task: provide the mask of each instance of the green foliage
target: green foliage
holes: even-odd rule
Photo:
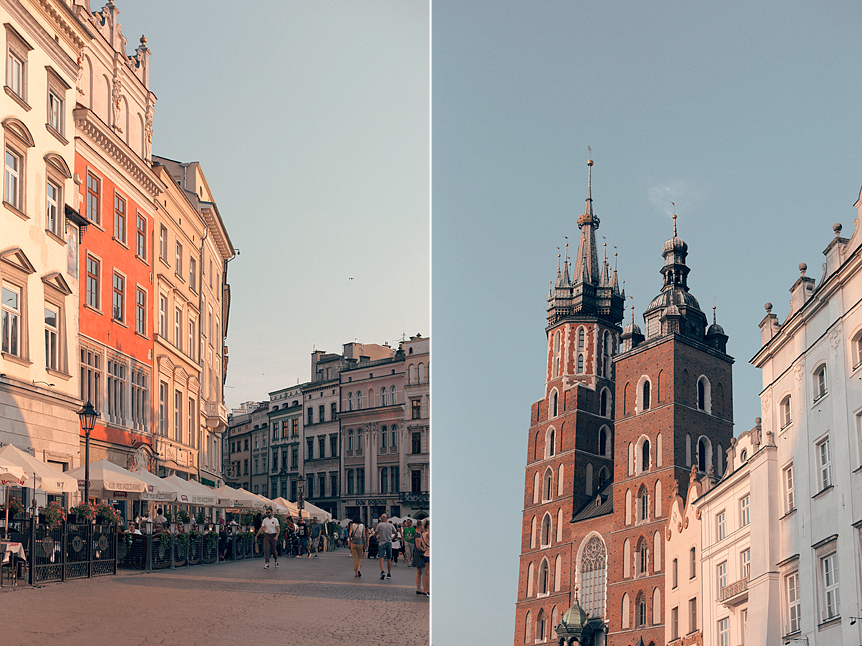
[[[55,501],[50,501],[47,506],[41,507],[39,509],[40,517],[43,523],[53,528],[57,526],[61,521],[65,520],[65,510],[59,502]]]

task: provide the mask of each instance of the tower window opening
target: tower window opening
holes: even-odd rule
[[[650,409],[650,381],[645,381],[643,385],[642,408],[643,411],[646,411]]]

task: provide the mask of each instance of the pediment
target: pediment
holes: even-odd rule
[[[41,277],[43,282],[43,283],[58,290],[64,295],[70,295],[72,291],[60,272],[53,272]]]
[[[58,154],[54,152],[49,152],[44,157],[45,162],[64,177],[64,178],[69,179],[73,176],[65,160]]]
[[[23,122],[16,118],[12,117],[8,117],[2,121],[3,127],[12,134],[16,136],[23,143],[29,147],[34,147],[35,145],[34,140],[30,132]]]
[[[21,249],[20,247],[14,247],[1,252],[0,253],[0,259],[19,270],[27,274],[31,274],[35,273],[35,268]]]

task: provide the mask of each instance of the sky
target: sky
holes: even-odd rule
[[[575,250],[587,183],[587,159],[592,158],[593,207],[601,222],[596,241],[617,255],[619,275],[641,328],[643,311],[661,287],[662,243],[672,236],[674,201],[680,237],[688,243],[689,286],[710,320],[714,304],[733,358],[735,433],[751,429],[759,412],[760,372],[748,363],[760,347],[759,328],[767,301],[783,322],[800,262],[818,283],[834,222],[842,223],[844,237],[852,235],[862,177],[860,87],[862,7],[858,2],[635,2],[434,0],[432,11],[432,199],[434,364],[433,512],[436,538],[432,590],[434,643],[513,643],[527,440],[531,404],[543,396],[546,353],[546,299],[566,237]]]
[[[392,0],[315,2],[288,0],[242,9],[242,3],[223,1],[192,2],[116,0],[129,54],[145,34],[150,52],[150,89],[157,95],[152,153],[175,160],[200,162],[238,256],[230,262],[227,276],[232,296],[227,339],[229,358],[225,397],[228,408],[244,402],[268,400],[268,392],[309,380],[312,350],[340,352],[345,342],[392,344],[417,333],[430,335],[430,49],[429,4],[423,0]]]

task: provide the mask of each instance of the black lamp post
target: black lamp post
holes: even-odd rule
[[[300,519],[302,519],[302,512],[304,508],[304,488],[305,480],[303,475],[300,475],[298,479],[298,502]]]
[[[81,423],[82,428],[85,433],[85,489],[84,493],[85,503],[89,503],[89,448],[90,434],[95,425],[95,422],[99,414],[88,400],[84,407],[78,413]]]

